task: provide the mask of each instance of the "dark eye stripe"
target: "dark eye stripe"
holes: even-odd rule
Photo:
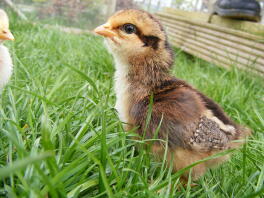
[[[155,50],[158,49],[158,45],[160,40],[158,37],[150,35],[151,36],[144,36],[140,39],[144,42],[144,46],[147,47],[151,47]]]

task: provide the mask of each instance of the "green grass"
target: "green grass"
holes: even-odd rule
[[[12,19],[12,28],[17,41],[5,43],[12,53],[15,67],[11,82],[3,91],[0,98],[0,197],[24,198],[47,197],[57,198],[64,197],[120,197],[124,198],[181,197],[234,197],[238,198],[247,197],[261,197],[264,192],[264,95],[263,80],[255,76],[234,69],[228,71],[192,57],[176,50],[176,61],[173,70],[173,74],[187,81],[219,103],[234,120],[247,125],[253,129],[253,135],[246,146],[234,153],[232,159],[228,162],[215,169],[211,170],[197,182],[199,186],[179,189],[179,173],[171,173],[171,168],[165,168],[164,162],[157,162],[145,149],[139,149],[145,142],[132,140],[134,133],[124,131],[114,109],[115,97],[113,89],[113,75],[114,69],[112,59],[103,46],[102,40],[90,35],[72,35],[53,30],[45,29],[38,25],[34,26],[24,22],[18,22]]]

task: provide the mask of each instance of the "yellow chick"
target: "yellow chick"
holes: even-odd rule
[[[13,66],[11,57],[7,48],[3,45],[3,41],[8,40],[14,40],[14,36],[12,34],[9,29],[9,22],[8,17],[4,10],[1,10],[0,8],[0,89],[4,87],[4,86],[8,81],[9,80],[12,73],[12,70]]]

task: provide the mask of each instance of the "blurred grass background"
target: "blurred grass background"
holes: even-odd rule
[[[115,97],[113,89],[113,76],[114,68],[112,58],[104,48],[102,40],[91,35],[74,35],[47,28],[42,25],[33,25],[29,22],[20,21],[9,12],[11,16],[11,28],[17,41],[4,43],[9,47],[15,66],[11,82],[1,93],[0,106],[0,197],[15,197],[19,198],[50,197],[54,198],[67,197],[151,197],[234,197],[238,198],[247,197],[263,197],[264,185],[264,86],[263,79],[248,73],[243,72],[233,68],[229,71],[195,58],[175,49],[175,65],[172,71],[174,75],[187,81],[219,103],[236,122],[247,125],[253,130],[253,135],[246,146],[235,152],[231,160],[219,167],[210,171],[197,182],[198,186],[191,188],[179,188],[179,176],[171,173],[171,169],[164,166],[164,162],[156,162],[149,153],[137,145],[145,145],[144,141],[136,141],[131,138],[135,133],[124,131],[114,109]]]
[[[30,20],[37,21],[47,24],[49,24],[75,27],[85,29],[92,29],[97,26],[101,24],[111,15],[116,11],[121,9],[132,8],[142,9],[153,13],[159,11],[161,11],[164,7],[168,7],[193,11],[198,11],[208,12],[208,0],[11,0],[16,8],[17,8],[26,15]],[[6,5],[4,1],[0,1],[0,7],[5,7]]]

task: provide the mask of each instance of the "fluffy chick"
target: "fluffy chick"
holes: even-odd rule
[[[173,53],[168,43],[166,34],[161,24],[150,14],[144,11],[128,9],[129,10],[122,10],[113,15],[106,23],[98,27],[94,31],[98,34],[104,36],[108,48],[114,57],[116,70],[115,75],[116,108],[122,121],[126,123],[124,128],[127,130],[138,127],[137,132],[142,136],[146,128],[146,138],[153,138],[155,131],[160,125],[158,137],[164,140],[168,139],[169,153],[167,157],[169,163],[172,159],[175,172],[195,162],[227,149],[236,147],[240,144],[232,142],[235,140],[244,139],[251,131],[235,123],[225,114],[218,104],[188,84],[184,81],[170,75],[169,71],[173,64]],[[192,176],[195,180],[205,173],[206,169],[226,160],[229,157],[223,157],[194,166],[192,172]],[[164,157],[164,145],[157,141],[152,148],[152,152],[159,157]],[[147,127],[146,125],[146,119],[151,96],[153,95],[151,119]]]
[[[9,29],[9,22],[8,17],[4,10],[1,10],[0,8],[0,89],[7,83],[12,73],[13,64],[12,63],[11,57],[7,48],[3,45],[3,41],[8,40],[14,40],[14,38],[12,34]]]

